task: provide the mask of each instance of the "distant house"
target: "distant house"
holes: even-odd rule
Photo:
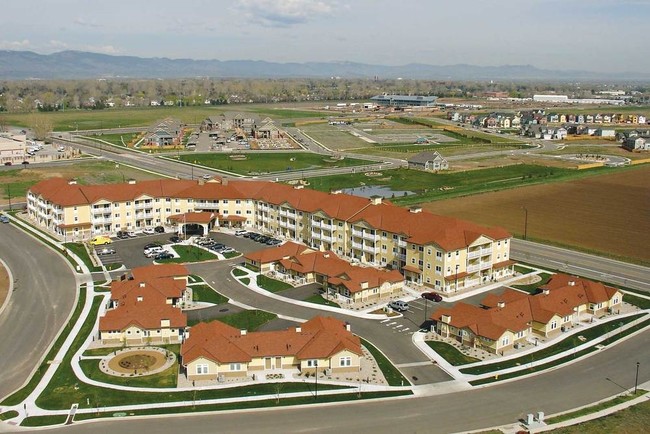
[[[155,125],[147,133],[144,140],[145,145],[150,146],[163,146],[178,145],[182,143],[184,132],[183,124],[179,120],[168,118]]]
[[[646,151],[650,150],[650,136],[633,136],[626,139],[623,143],[623,147],[628,150],[633,151]]]
[[[408,160],[408,167],[417,170],[431,171],[448,170],[449,168],[448,161],[436,151],[428,151],[417,154]]]
[[[600,128],[595,131],[594,135],[600,137],[609,137],[614,138],[617,132],[613,129],[606,129]]]
[[[187,379],[191,381],[212,380],[223,380],[234,377],[261,376],[271,373],[294,369],[304,373],[327,372],[335,373],[358,372],[363,355],[359,338],[351,333],[349,325],[332,317],[317,316],[298,326],[279,331],[250,332],[235,328],[219,321],[198,324],[190,329],[189,336],[182,345],[181,350],[182,365]]]

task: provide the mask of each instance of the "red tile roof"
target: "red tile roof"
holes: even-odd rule
[[[360,339],[345,329],[345,323],[333,318],[316,317],[302,325],[300,332],[295,326],[282,331],[252,332],[242,335],[241,331],[218,321],[213,321],[209,323],[201,323],[191,328],[189,338],[182,344],[181,353],[184,366],[201,357],[220,363],[243,363],[248,362],[257,357],[295,356],[300,360],[320,358],[328,358],[344,350],[361,355]]]
[[[274,247],[266,248],[248,253],[244,256],[245,258],[256,262],[260,264],[265,264],[278,261],[282,259],[291,257],[306,251],[313,251],[310,247],[293,242],[288,242]]]
[[[171,277],[157,277],[159,278],[113,281],[111,284],[111,299],[116,300],[120,300],[130,298],[132,294],[136,294],[145,291],[149,292],[149,290],[156,292],[166,298],[180,298],[186,288],[186,281],[175,279]]]
[[[189,212],[181,214],[177,214],[169,216],[169,220],[186,223],[192,223],[207,224],[218,218],[217,214],[210,212]]]

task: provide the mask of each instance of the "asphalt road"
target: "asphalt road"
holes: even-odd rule
[[[53,433],[113,432],[121,430],[154,434],[170,434],[179,432],[206,433],[249,433],[272,432],[301,433],[309,432],[328,433],[355,432],[390,433],[445,433],[474,430],[514,423],[529,413],[544,411],[547,415],[585,405],[621,392],[634,386],[635,361],[641,361],[639,384],[650,380],[650,333],[646,331],[607,350],[598,353],[584,360],[556,370],[517,381],[474,390],[420,398],[348,403],[335,406],[315,406],[268,411],[253,410],[219,414],[187,415],[140,419],[104,420],[90,424],[79,424],[48,430]]]
[[[76,284],[74,275],[67,262],[58,254],[10,224],[0,224],[0,255],[13,273],[15,287],[7,307],[0,317],[0,367],[0,399],[21,387],[45,355],[45,351],[61,329],[73,308],[76,297]]]
[[[520,261],[565,272],[571,274],[578,274],[586,277],[650,292],[650,268],[574,251],[518,239],[512,239],[511,250],[511,258]]]

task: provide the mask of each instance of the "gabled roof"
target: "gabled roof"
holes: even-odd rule
[[[248,253],[244,257],[247,259],[255,261],[258,263],[263,264],[279,261],[285,258],[292,257],[307,251],[313,251],[310,247],[293,242],[288,242],[275,247],[271,247]]]
[[[300,328],[292,327],[282,331],[252,332],[244,334],[239,330],[218,321],[198,324],[190,329],[190,337],[182,344],[181,353],[185,365],[201,357],[220,363],[243,363],[251,361],[255,357],[269,357],[294,355],[300,360],[316,358],[328,358],[344,350],[350,351],[361,356],[360,339],[347,330],[344,323],[336,319],[328,317],[316,317],[303,324]]]
[[[134,294],[147,293],[158,293],[166,299],[171,298],[180,298],[186,288],[186,281],[182,279],[175,279],[172,277],[156,277],[158,278],[140,279],[113,281],[111,284],[111,299],[116,300],[121,300],[129,298]]]

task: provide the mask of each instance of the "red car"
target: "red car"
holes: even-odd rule
[[[442,301],[442,297],[438,294],[434,292],[425,292],[420,296],[423,298],[437,302],[438,302]]]

